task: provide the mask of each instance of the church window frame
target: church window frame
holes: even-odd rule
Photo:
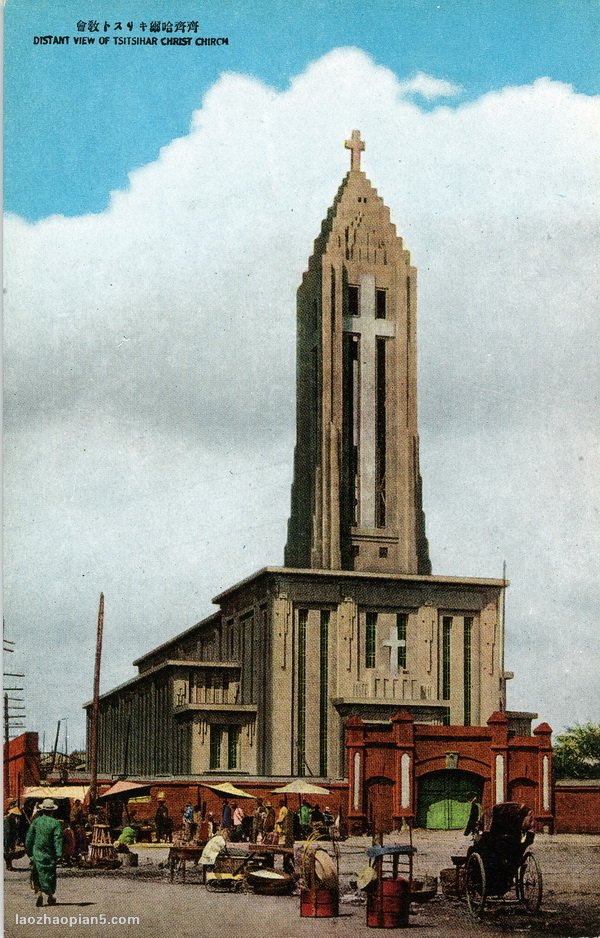
[[[297,777],[303,777],[305,773],[306,721],[306,635],[309,611],[307,608],[300,608],[298,612],[298,647],[297,680],[298,684],[297,703]]]
[[[365,669],[374,669],[376,666],[376,649],[377,617],[377,612],[371,611],[367,611],[365,615]]]
[[[354,317],[360,317],[360,288],[358,285],[350,284],[347,287],[347,297],[348,315]]]
[[[451,640],[452,616],[442,616],[442,631],[441,642],[442,646],[441,693],[442,700],[449,700],[451,691]]]
[[[328,699],[329,663],[329,638],[330,610],[326,609],[320,611],[320,627],[319,646],[320,664],[319,679],[320,683],[319,708],[319,770],[321,777],[325,777],[327,773],[328,727]]]
[[[399,670],[406,670],[407,666],[407,639],[408,613],[404,612],[396,612],[396,619],[397,639],[405,643],[403,647],[398,647],[397,652],[397,666]]]
[[[209,736],[209,770],[217,770],[221,769],[221,756],[223,733],[223,727],[219,724],[211,724]]]
[[[386,377],[387,339],[379,336],[376,340],[376,362],[375,377],[376,385],[375,432],[376,436],[375,475],[376,496],[375,513],[375,526],[380,529],[386,527],[386,466],[387,456],[386,449],[387,445],[386,434]]]
[[[240,726],[233,724],[226,727],[227,749],[227,766],[228,770],[240,769]]]
[[[472,713],[471,699],[472,693],[472,648],[473,620],[473,616],[465,616],[463,630],[463,666],[464,708],[463,721],[466,726],[471,725]]]
[[[387,289],[377,288],[376,291],[376,305],[375,318],[385,320],[387,317]]]

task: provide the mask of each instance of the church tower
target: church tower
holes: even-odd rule
[[[356,129],[345,145],[351,152],[351,166],[325,219],[297,295],[297,431],[290,517],[285,557],[286,567],[427,575],[431,573],[422,502],[417,419],[416,344],[416,272],[390,218],[390,212],[361,169],[360,162],[365,145]]]

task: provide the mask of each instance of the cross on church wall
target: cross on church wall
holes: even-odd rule
[[[365,142],[360,139],[360,130],[353,130],[350,139],[345,141],[345,148],[351,150],[351,171],[360,171],[361,152],[365,150]]]
[[[359,336],[359,416],[358,439],[359,472],[358,525],[363,528],[374,528],[376,524],[376,382],[376,346],[377,338],[389,338],[395,336],[395,324],[389,320],[376,318],[376,291],[375,276],[371,274],[362,274],[359,278],[359,316],[347,315],[344,319],[344,331]]]
[[[385,647],[389,647],[390,651],[390,671],[393,677],[396,677],[398,673],[398,652],[400,648],[406,648],[406,641],[403,639],[399,639],[397,635],[397,628],[391,626],[389,639],[381,643]]]

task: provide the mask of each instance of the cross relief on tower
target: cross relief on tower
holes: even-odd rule
[[[286,560],[287,566],[320,569],[354,569],[369,572],[431,573],[422,507],[418,451],[416,373],[416,272],[390,218],[389,210],[360,167],[365,144],[356,129],[344,144],[351,152],[351,165],[324,222],[298,292],[297,437]]]

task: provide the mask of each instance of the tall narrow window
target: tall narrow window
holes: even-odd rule
[[[320,756],[319,760],[320,766],[320,774],[323,778],[327,773],[328,727],[327,723],[328,711],[328,647],[330,610],[322,610],[320,616],[320,711],[319,715],[320,735]]]
[[[398,669],[405,669],[407,660],[406,647],[407,624],[408,616],[406,613],[397,613],[397,638],[399,642],[404,642],[404,645],[399,645],[397,651],[397,663]]]
[[[354,494],[352,509],[352,525],[359,524],[359,480],[360,402],[360,363],[359,359],[360,341],[358,336],[352,335],[350,340],[352,387],[352,401],[351,405],[352,419],[351,471],[352,484],[350,491]]]
[[[348,286],[348,314],[352,316],[360,316],[359,301],[359,286]]]
[[[376,663],[376,632],[377,614],[373,612],[366,612],[366,619],[365,652],[365,668],[374,668]]]
[[[344,492],[348,494],[344,504],[345,517],[349,525],[358,525],[359,507],[359,459],[360,381],[359,336],[351,333],[344,333],[344,379],[343,402],[344,437]]]
[[[297,773],[299,777],[305,775],[305,744],[306,708],[306,630],[309,610],[301,609],[298,614],[298,700],[297,723]]]
[[[386,305],[387,291],[379,288],[376,292],[376,318],[381,319],[386,319]]]
[[[376,343],[376,464],[376,516],[375,521],[377,527],[381,528],[386,526],[386,390],[386,342],[384,338],[377,338]]]
[[[210,750],[209,763],[210,769],[217,769],[221,768],[221,755],[222,733],[222,727],[217,725],[212,725],[210,728]]]
[[[471,725],[471,668],[472,646],[472,633],[473,619],[470,617],[464,617],[464,624],[463,650],[464,662],[464,725]]]
[[[336,274],[335,269],[331,266],[331,287],[330,296],[331,318],[331,331],[334,332],[336,325]]]
[[[227,730],[228,769],[235,769],[239,768],[239,758],[238,754],[239,748],[239,727],[234,726],[230,726]]]
[[[452,619],[451,617],[443,617],[442,622],[442,699],[447,700],[450,696],[450,646]]]

